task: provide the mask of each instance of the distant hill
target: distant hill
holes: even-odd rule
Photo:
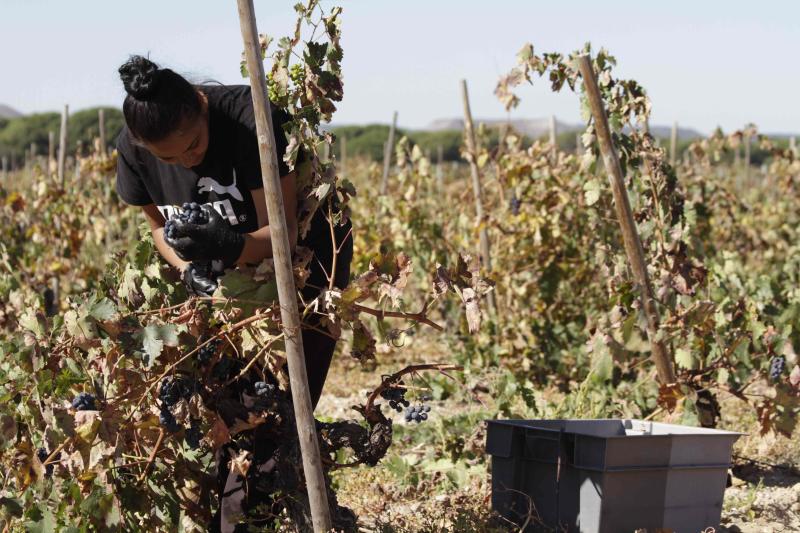
[[[517,131],[532,138],[537,138],[549,134],[549,118],[536,118],[534,119],[517,119],[509,121],[513,128]],[[456,130],[463,130],[463,119],[437,119],[430,123],[424,130],[431,131]],[[575,124],[569,124],[556,120],[556,129],[557,133],[582,130],[583,126]],[[482,124],[491,127],[500,127],[506,123],[506,119],[480,119],[474,119],[475,125]]]
[[[678,129],[677,136],[679,140],[689,140],[704,137],[706,136],[692,128],[682,128],[679,124]],[[650,125],[650,132],[653,137],[660,138],[669,138],[671,135],[672,126]]]
[[[536,118],[532,119],[518,119],[509,121],[514,129],[532,138],[538,138],[549,134],[549,118]],[[436,119],[423,130],[428,131],[463,130],[463,119]],[[585,127],[580,124],[571,124],[556,120],[556,130],[559,135],[564,133],[582,131]],[[683,141],[704,136],[699,131],[689,128],[683,128],[678,126],[678,138]],[[671,126],[663,126],[653,125],[650,129],[652,134],[656,137],[670,138]],[[474,119],[475,124],[485,124],[491,127],[499,127],[506,123],[506,119]]]
[[[24,154],[34,143],[39,154],[48,153],[49,132],[59,133],[61,118],[59,112],[45,112],[0,119],[0,156],[10,156],[18,162],[24,161]],[[86,150],[92,146],[99,129],[98,120],[98,108],[90,108],[70,113],[68,129],[68,140],[73,151],[79,142]],[[104,106],[105,118],[106,138],[109,145],[113,145],[116,137],[123,126],[124,120],[122,113],[119,109]],[[0,117],[5,110],[6,106],[0,106]]]
[[[23,116],[23,114],[14,109],[7,105],[0,103],[0,118],[4,118],[8,119],[15,118]]]

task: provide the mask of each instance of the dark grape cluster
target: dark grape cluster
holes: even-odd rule
[[[185,433],[185,441],[189,447],[195,449],[199,447],[202,436],[201,434],[199,420],[195,419],[192,419],[189,427]]]
[[[396,411],[401,413],[403,407],[407,407],[411,404],[405,398],[405,394],[406,390],[401,381],[394,386],[389,387],[380,392],[382,398],[388,401],[390,407]]]
[[[187,203],[183,204],[179,210],[170,219],[166,221],[164,229],[166,236],[170,238],[178,238],[176,221],[198,225],[202,225],[208,223],[209,219],[208,214],[201,205],[195,202]]]
[[[512,195],[509,201],[509,209],[513,215],[518,215],[521,207],[522,202],[516,195],[512,193]]]
[[[419,423],[425,420],[427,420],[430,409],[430,405],[423,405],[419,405],[411,406],[406,408],[405,413],[405,418],[406,422],[415,422]]]
[[[259,381],[254,383],[254,391],[257,396],[263,397],[268,399],[272,397],[275,393],[276,389],[275,385],[263,381]]]
[[[206,344],[200,348],[197,354],[197,360],[200,365],[204,365],[208,363],[215,355],[220,344],[220,339],[216,339]]]
[[[71,405],[77,411],[92,410],[96,410],[95,398],[91,393],[82,392],[78,396],[74,398]]]
[[[769,371],[769,376],[771,380],[776,381],[780,378],[783,373],[785,366],[786,361],[784,355],[779,355],[772,358]]]
[[[37,451],[37,456],[40,462],[43,464],[49,455],[48,451],[44,447],[40,447]],[[45,476],[49,478],[53,475],[54,466],[52,463],[45,466]]]
[[[174,433],[180,430],[180,427],[177,422],[173,414],[166,405],[162,405],[160,413],[159,420],[160,424],[165,428],[167,432]]]
[[[159,391],[159,398],[163,406],[172,407],[182,399],[189,399],[195,391],[197,387],[192,384],[190,380],[180,377],[165,377],[162,381]]]
[[[176,377],[166,377],[163,379],[159,389],[159,398],[161,405],[161,410],[159,418],[160,423],[168,432],[174,433],[181,429],[170,409],[182,399],[189,400],[198,389],[197,382],[182,376]]]

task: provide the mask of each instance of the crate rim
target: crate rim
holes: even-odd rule
[[[705,428],[694,426],[690,426],[660,422],[653,422],[640,419],[622,418],[603,418],[601,419],[483,419],[488,424],[500,424],[515,427],[526,427],[520,424],[514,424],[514,422],[537,422],[568,421],[575,422],[598,421],[613,421],[615,422],[629,420],[634,421],[649,422],[663,425],[697,429],[702,431],[696,433],[688,434],[676,433],[637,435],[617,435],[601,436],[571,431],[569,432],[559,429],[530,426],[526,426],[539,431],[558,433],[562,432],[571,434],[582,435],[589,437],[603,439],[642,438],[658,438],[679,436],[704,437],[737,436],[737,438],[748,435],[747,433],[711,428]]]

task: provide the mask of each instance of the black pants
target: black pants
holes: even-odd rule
[[[337,340],[324,333],[325,327],[319,323],[319,317],[309,317],[304,321],[304,325],[316,328],[303,327],[302,334],[309,389],[313,407],[319,401],[335,350]],[[308,238],[297,243],[313,250],[314,255],[309,266],[310,273],[306,286],[301,292],[305,300],[309,301],[319,295],[319,287],[327,287],[329,283],[328,277],[332,270],[334,245],[331,239],[328,223],[319,210],[312,223]],[[350,269],[353,253],[353,241],[350,222],[345,225],[335,227],[336,247],[339,251],[334,279],[335,288],[344,289],[349,283]],[[220,508],[213,518],[209,528],[210,532],[220,532],[222,527],[222,508],[226,485],[229,475],[226,445],[221,451],[221,459],[218,464],[217,484]],[[272,458],[276,444],[266,439],[257,439],[257,444],[253,451],[253,463],[249,470],[254,472]],[[240,506],[245,510],[252,509],[269,499],[269,494],[248,494]],[[245,531],[244,525],[238,525],[235,531]]]
[[[328,277],[333,266],[333,253],[334,245],[331,239],[329,224],[322,214],[322,206],[312,221],[308,239],[301,240],[298,244],[312,249],[314,254],[309,265],[310,274],[306,286],[301,292],[307,302],[320,295],[318,287],[327,287],[329,283]],[[302,334],[309,387],[313,406],[317,405],[328,372],[337,340],[312,329],[305,328]],[[337,259],[336,270],[334,274],[334,286],[342,290],[349,284],[350,268],[353,255],[353,241],[350,222],[333,228],[336,239],[336,248],[340,249]],[[325,331],[325,327],[318,324],[318,320],[312,318],[305,323]]]

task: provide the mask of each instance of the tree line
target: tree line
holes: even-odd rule
[[[61,116],[59,112],[44,112],[13,118],[0,118],[0,156],[7,157],[12,167],[22,166],[33,144],[38,155],[48,154],[49,132],[53,132],[57,143],[60,128]],[[68,124],[69,154],[80,148],[84,151],[91,149],[95,138],[99,136],[98,113],[101,107],[93,107],[70,114]],[[116,137],[125,123],[121,110],[111,107],[103,107],[105,117],[106,139],[110,146],[114,145]]]

